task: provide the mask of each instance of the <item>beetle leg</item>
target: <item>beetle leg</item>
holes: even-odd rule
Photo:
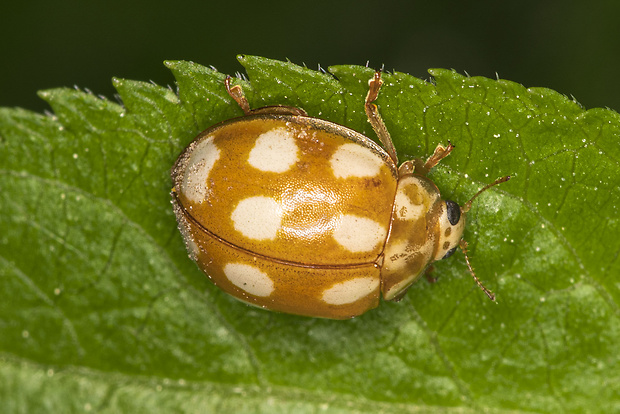
[[[449,155],[454,148],[453,144],[449,140],[447,148],[440,144],[437,146],[433,154],[427,160],[423,167],[426,173],[439,163],[442,159]]]
[[[377,99],[382,83],[380,71],[376,71],[373,77],[369,82],[369,89],[365,101],[365,111],[369,121],[382,144],[392,159],[396,166],[398,166],[398,160],[395,148],[390,135],[381,117],[377,107],[373,102]]]
[[[228,75],[225,80],[226,89],[228,93],[237,103],[244,112],[245,115],[248,115],[251,111],[249,104],[246,98],[240,85],[235,85],[231,87],[231,77]]]
[[[438,278],[433,276],[434,270],[435,270],[433,265],[432,264],[428,266],[424,273],[424,276],[428,282],[429,283],[436,283],[438,279]]]
[[[226,89],[229,95],[234,99],[244,112],[245,115],[254,114],[278,114],[287,115],[308,116],[305,110],[291,106],[277,105],[264,107],[255,109],[251,109],[247,99],[244,94],[241,86],[237,85],[231,86],[232,77],[226,76],[225,83]]]
[[[298,108],[290,106],[278,105],[273,106],[269,106],[250,110],[250,114],[261,114],[261,113],[273,115],[277,114],[284,115],[291,115],[302,116],[307,117],[308,115],[304,109]]]

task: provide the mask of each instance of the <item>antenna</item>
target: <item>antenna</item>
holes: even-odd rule
[[[477,284],[484,293],[493,301],[495,301],[495,294],[483,285],[476,275],[472,267],[468,256],[467,251],[468,243],[463,239],[460,240],[459,246],[463,252],[465,257],[466,263],[471,274]]]
[[[463,239],[461,239],[459,245],[465,257],[466,263],[470,273],[481,290],[493,301],[495,301],[495,294],[483,285],[476,275],[472,266],[469,259],[467,251],[468,246],[467,242]],[[484,187],[475,194],[461,209],[463,213],[467,213],[471,208],[473,201],[482,193],[492,187],[501,183],[508,181],[512,177],[508,176],[500,178],[489,184]]]
[[[506,176],[501,178],[500,178],[489,184],[484,187],[480,190],[461,208],[462,212],[466,213],[467,212],[471,209],[472,202],[482,193],[492,187],[501,183],[508,181],[511,177],[512,176]]]

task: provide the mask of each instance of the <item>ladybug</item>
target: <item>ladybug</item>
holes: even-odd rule
[[[231,86],[231,77],[226,77],[225,88],[246,115],[216,124],[199,134],[180,155],[172,169],[174,211],[190,256],[215,285],[239,300],[266,309],[305,316],[338,319],[352,318],[378,306],[381,294],[385,300],[398,300],[434,261],[449,257],[459,245],[466,256],[468,267],[477,284],[494,301],[494,296],[476,277],[467,258],[467,244],[462,238],[466,214],[475,198],[483,191],[510,178],[504,177],[485,187],[462,207],[453,201],[441,199],[439,190],[425,175],[453,150],[453,144],[439,145],[427,160],[409,160],[400,165],[390,136],[374,103],[382,84],[381,73],[377,71],[370,82],[364,109],[384,148],[362,134],[341,125],[309,116],[303,109],[287,106],[270,106],[252,110],[240,86]]]

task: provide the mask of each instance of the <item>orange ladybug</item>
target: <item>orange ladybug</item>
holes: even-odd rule
[[[227,90],[246,115],[219,123],[200,133],[178,158],[172,170],[174,210],[190,256],[217,286],[241,301],[270,310],[314,317],[341,319],[354,317],[378,306],[381,294],[385,300],[399,300],[432,262],[450,256],[459,245],[466,254],[466,243],[462,238],[466,214],[473,200],[484,190],[510,178],[506,176],[485,187],[462,207],[450,200],[442,200],[438,189],[425,174],[453,150],[453,145],[438,146],[429,159],[406,161],[400,166],[389,134],[374,103],[382,84],[380,71],[370,81],[365,106],[367,116],[385,149],[364,135],[341,125],[308,116],[303,109],[287,106],[272,106],[251,110],[240,86],[231,86],[230,76],[224,82]],[[493,300],[493,295],[476,277],[467,259],[470,272],[483,291]]]

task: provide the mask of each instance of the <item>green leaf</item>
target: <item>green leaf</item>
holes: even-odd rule
[[[5,412],[446,412],[616,412],[620,410],[620,280],[620,220],[620,115],[608,109],[587,110],[551,89],[527,88],[509,81],[463,76],[447,70],[433,69],[431,83],[400,73],[387,74],[377,103],[402,159],[429,156],[438,143],[454,142],[456,150],[430,173],[445,197],[464,204],[481,186],[509,173],[513,180],[483,194],[473,205],[465,235],[477,275],[499,298],[491,303],[470,278],[461,253],[435,264],[436,283],[417,282],[400,303],[387,303],[351,321],[332,321],[278,314],[247,307],[212,286],[187,256],[171,210],[169,169],[180,152],[203,128],[242,113],[223,89],[224,75],[189,62],[166,62],[176,78],[179,92],[147,83],[117,79],[113,80],[123,105],[72,89],[57,89],[41,92],[55,115],[41,115],[18,109],[0,108],[0,397]],[[354,66],[336,66],[323,73],[264,58],[241,56],[251,82],[240,81],[253,107],[283,103],[303,107],[309,114],[343,124],[374,137],[362,107],[372,69]]]

